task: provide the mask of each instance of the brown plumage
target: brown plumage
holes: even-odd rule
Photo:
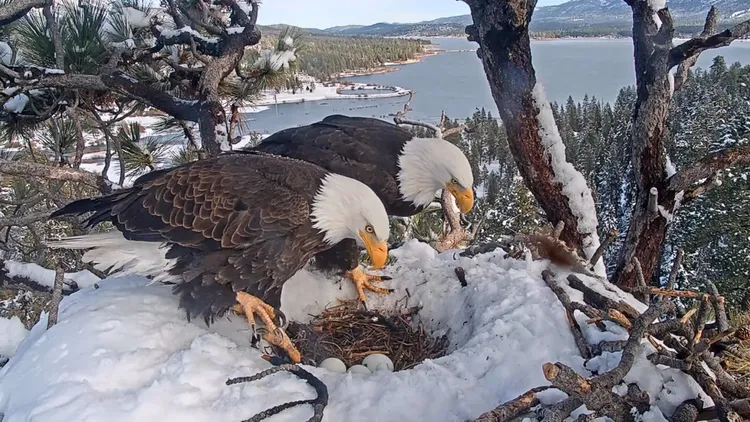
[[[314,228],[309,218],[312,200],[327,172],[312,164],[265,154],[243,154],[222,156],[190,163],[173,169],[156,171],[139,178],[132,188],[118,191],[108,196],[74,202],[54,213],[53,217],[69,214],[95,213],[86,221],[90,227],[105,221],[111,221],[127,240],[165,242],[169,248],[165,258],[176,260],[168,271],[176,283],[174,290],[180,297],[180,306],[186,309],[189,317],[203,316],[207,322],[224,313],[236,303],[235,292],[242,291],[257,297],[276,308],[280,307],[280,296],[283,283],[306,264],[314,254],[328,248],[320,231]]]

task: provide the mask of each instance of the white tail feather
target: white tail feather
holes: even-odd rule
[[[52,248],[69,249],[75,250],[88,249],[81,258],[85,262],[91,262],[97,270],[111,273],[118,270],[122,270],[112,276],[116,277],[130,275],[154,276],[154,281],[177,281],[176,277],[168,274],[168,270],[174,265],[173,261],[165,258],[168,249],[165,243],[126,240],[119,231],[114,230],[109,232],[70,237],[56,241],[48,241],[47,245]]]

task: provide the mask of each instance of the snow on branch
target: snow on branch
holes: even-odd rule
[[[694,38],[684,43],[672,48],[669,52],[669,68],[673,67],[682,63],[691,57],[699,54],[705,50],[727,46],[737,39],[741,38],[750,33],[750,19],[712,36],[706,38],[700,37]]]
[[[560,184],[562,192],[568,199],[568,206],[571,212],[577,219],[577,229],[584,239],[583,249],[587,258],[592,258],[600,245],[599,237],[597,232],[598,220],[596,214],[596,209],[593,197],[585,179],[566,158],[565,147],[556,125],[550,104],[546,97],[543,86],[538,81],[532,92],[532,96],[539,111],[537,118],[539,126],[539,133],[543,145],[549,156],[551,165],[556,181]],[[606,273],[603,262],[595,262],[595,269],[596,273],[605,277]]]

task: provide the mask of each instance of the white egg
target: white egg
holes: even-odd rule
[[[393,372],[394,370],[394,365],[391,359],[385,355],[381,354],[371,354],[366,357],[362,362],[362,364],[374,373],[374,372],[382,370]]]
[[[349,368],[347,372],[357,374],[372,374],[372,371],[366,367],[362,365],[354,365]]]
[[[336,373],[340,373],[342,374],[347,372],[346,366],[342,360],[335,358],[327,358],[320,363],[319,366],[321,368],[327,369],[328,371]]]

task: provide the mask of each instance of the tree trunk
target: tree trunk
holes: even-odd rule
[[[550,154],[542,139],[540,123],[537,116],[541,113],[532,93],[537,83],[532,61],[528,28],[536,2],[519,0],[498,1],[482,0],[467,0],[474,24],[466,28],[470,41],[479,42],[477,54],[482,61],[491,92],[506,130],[510,149],[524,182],[545,212],[548,220],[555,226],[559,221],[565,222],[561,239],[584,256],[584,247],[592,253],[598,246],[596,227],[584,228],[579,225],[579,217],[574,214],[564,193],[562,184],[556,180],[555,171],[550,161]],[[593,209],[588,211],[595,214]]]

